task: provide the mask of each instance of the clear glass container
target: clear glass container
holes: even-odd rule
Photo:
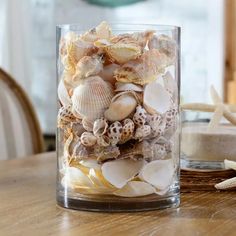
[[[58,94],[57,171],[57,204],[63,207],[82,210],[99,211],[137,211],[157,209],[179,206],[180,200],[179,180],[180,140],[179,92],[180,84],[180,28],[173,26],[149,25],[113,24],[109,26],[105,21],[98,26],[89,30],[81,25],[65,25],[57,27],[57,64]]]

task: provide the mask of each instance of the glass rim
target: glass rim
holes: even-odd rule
[[[114,31],[126,31],[130,30],[135,31],[152,30],[165,31],[181,31],[181,27],[180,26],[164,24],[160,24],[138,23],[126,23],[112,22],[108,22],[108,23]],[[87,26],[84,25],[79,23],[74,23],[70,24],[60,24],[56,25],[56,29],[64,30],[81,31],[87,30],[94,27],[99,24],[95,24],[92,26],[90,26],[90,24]]]

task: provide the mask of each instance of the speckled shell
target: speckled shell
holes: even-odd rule
[[[124,82],[129,82],[142,85],[149,83],[157,78],[158,74],[160,74],[166,66],[166,60],[163,55],[158,52],[158,50],[154,49],[153,50],[145,51],[140,57],[135,60],[132,60],[126,63],[115,71],[115,77],[117,81]]]
[[[108,136],[104,135],[97,137],[97,145],[99,146],[106,147],[110,146],[110,138]]]
[[[138,126],[142,126],[146,123],[147,113],[145,109],[140,105],[139,104],[136,108],[136,111],[133,117],[133,119],[134,123]]]
[[[75,111],[90,120],[94,120],[102,117],[104,112],[109,106],[111,102],[111,100],[114,94],[113,90],[111,86],[108,82],[103,81],[99,76],[93,76],[95,77],[90,77],[85,80],[83,84],[79,85],[74,91],[73,95],[72,96],[72,104]]]
[[[158,114],[153,114],[155,115],[147,115],[147,122],[151,127],[151,137],[149,138],[154,137],[159,137],[163,135],[165,130],[166,124],[164,119],[162,115]]]
[[[118,121],[116,121],[110,125],[107,132],[108,134],[109,139],[110,137],[110,141],[112,145],[115,145],[120,141],[122,133],[122,124]]]
[[[134,135],[134,139],[142,140],[146,137],[151,134],[151,127],[148,125],[144,125],[142,126],[137,128],[135,133]]]
[[[166,130],[175,125],[176,123],[176,117],[178,113],[177,108],[172,108],[166,112],[164,116],[165,121],[166,125],[165,128]]]
[[[129,118],[125,119],[122,123],[123,124],[121,136],[119,143],[122,144],[133,138],[133,135],[135,127],[134,122],[130,119]]]
[[[93,134],[97,137],[99,137],[105,134],[107,130],[108,126],[108,124],[105,118],[101,118],[96,120],[95,119],[93,126]]]
[[[83,132],[80,138],[81,142],[84,146],[89,147],[94,146],[96,143],[97,139],[92,133],[88,132],[84,132],[84,134]]]

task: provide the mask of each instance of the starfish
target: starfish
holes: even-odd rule
[[[211,96],[211,98],[213,102],[213,104],[198,103],[190,103],[182,104],[181,107],[184,110],[192,110],[206,112],[212,112],[214,113],[210,121],[208,128],[209,131],[215,129],[218,125],[220,121],[223,116],[231,123],[236,126],[236,116],[232,113],[236,112],[236,105],[229,105],[225,104],[213,86],[212,85],[210,90]]]
[[[220,190],[228,189],[231,188],[236,187],[236,177],[235,177],[228,179],[215,185],[215,189],[216,188]],[[226,169],[232,169],[236,170],[236,161],[231,161],[226,159],[225,161],[224,159],[224,164]]]

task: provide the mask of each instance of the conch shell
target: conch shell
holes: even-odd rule
[[[104,112],[109,106],[111,102],[112,98],[114,94],[112,87],[109,83],[104,81],[98,76],[93,76],[95,77],[90,77],[88,78],[74,90],[72,97],[72,103],[73,107],[77,113],[85,117],[90,120],[94,120],[102,117]]]
[[[156,49],[146,51],[142,54],[143,55],[135,60],[131,60],[129,61],[120,68],[118,68],[115,72],[115,77],[117,81],[124,82],[126,83],[129,82],[142,85],[149,83],[157,78],[158,74],[162,73],[164,68],[166,67],[166,59]]]

